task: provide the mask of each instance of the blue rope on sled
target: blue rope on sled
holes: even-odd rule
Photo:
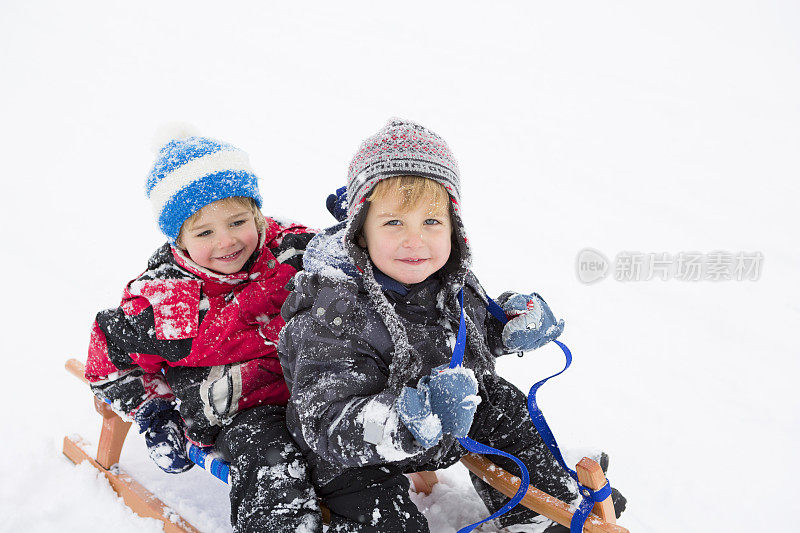
[[[534,384],[531,388],[528,395],[527,404],[530,417],[541,437],[559,464],[576,482],[579,488],[579,493],[582,499],[572,518],[570,528],[571,533],[579,533],[583,532],[583,526],[595,503],[602,502],[611,495],[611,486],[608,480],[603,487],[595,491],[581,484],[578,479],[577,473],[566,464],[555,438],[545,419],[544,415],[536,402],[536,394],[540,387],[550,379],[559,375],[568,369],[572,362],[572,353],[566,345],[557,340],[552,340],[564,352],[566,363],[562,370]],[[493,300],[487,296],[488,300],[487,308],[492,315],[503,324],[507,323],[508,319],[500,306]]]
[[[523,462],[513,455],[476,441],[468,437],[457,438],[462,447],[471,452],[486,455],[499,455],[515,461],[521,472],[521,484],[515,495],[498,510],[490,516],[478,522],[472,524],[459,530],[458,533],[469,533],[481,524],[505,514],[519,503],[526,494],[529,483],[529,473]],[[459,301],[461,309],[458,332],[449,368],[455,368],[462,365],[466,343],[466,330],[463,306],[463,288],[459,293]]]
[[[213,453],[193,443],[189,443],[188,448],[188,456],[190,460],[198,466],[209,471],[215,477],[227,484],[229,477],[229,470],[230,466],[228,462],[213,456]]]
[[[457,533],[469,533],[482,524],[506,513],[518,504],[526,494],[529,483],[529,473],[526,467],[519,458],[511,454],[473,440],[468,437],[458,439],[459,443],[467,450],[473,453],[478,453],[486,455],[499,455],[513,460],[521,470],[520,476],[521,480],[520,486],[514,496],[497,511],[487,518],[460,529]],[[466,344],[466,330],[463,305],[463,288],[459,292],[459,301],[461,310],[458,330],[451,360],[449,367],[453,369],[462,365]]]

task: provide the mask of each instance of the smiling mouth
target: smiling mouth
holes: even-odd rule
[[[427,261],[427,259],[419,258],[408,258],[404,259],[399,259],[397,260],[411,265],[420,264],[426,261]]]
[[[216,258],[217,260],[226,261],[231,261],[235,259],[241,254],[242,250],[233,253],[225,256],[218,257]]]

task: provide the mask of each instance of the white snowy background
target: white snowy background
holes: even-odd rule
[[[151,252],[162,242],[143,194],[143,181],[154,157],[149,144],[158,125],[178,119],[247,150],[261,180],[266,212],[323,227],[332,221],[324,208],[325,195],[344,182],[347,165],[359,142],[394,115],[415,119],[444,135],[461,163],[465,220],[476,253],[475,271],[493,295],[507,288],[539,291],[567,325],[563,338],[576,356],[573,368],[541,389],[540,402],[564,448],[603,447],[611,456],[610,478],[630,500],[621,523],[635,532],[714,531],[786,531],[797,496],[798,402],[798,227],[800,119],[800,8],[792,1],[554,2],[217,2],[45,2],[5,0],[0,6],[0,150],[2,154],[2,408],[0,412],[0,531],[156,531],[158,524],[130,514],[92,469],[72,466],[59,452],[63,435],[78,433],[96,442],[100,424],[86,387],[63,371],[65,358],[85,358],[90,325],[97,310],[116,305],[124,284],[142,270]],[[605,253],[762,252],[764,259],[758,281],[660,281],[580,283],[576,276],[576,255],[586,246]],[[226,486],[199,469],[171,478],[149,463],[142,440],[131,432],[121,463],[203,531],[229,531]],[[483,514],[460,465],[441,474],[443,482],[431,497],[419,499],[436,533],[452,532]],[[499,371],[523,389],[561,367],[561,352],[553,345],[526,356],[501,359]]]

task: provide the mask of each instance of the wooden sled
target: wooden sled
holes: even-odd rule
[[[88,462],[105,475],[112,487],[123,499],[127,506],[140,516],[154,518],[163,522],[165,533],[200,533],[192,525],[132,478],[117,465],[125,438],[131,425],[114,412],[109,405],[95,398],[94,406],[103,419],[96,456],[92,457],[88,451],[88,443],[79,437],[64,437],[63,453],[74,463]],[[461,462],[473,473],[507,496],[512,497],[520,487],[520,479],[494,464],[483,456],[470,453],[462,458]],[[530,486],[520,504],[569,528],[574,510],[568,504]],[[584,533],[630,533],[627,529],[617,525],[611,497],[595,505],[584,526]],[[576,469],[580,482],[595,491],[605,485],[606,479],[599,464],[585,456],[578,464]],[[438,480],[435,472],[418,472],[410,474],[413,490],[419,493],[429,494]],[[69,359],[65,366],[69,372],[87,384],[84,374],[84,365],[76,359]],[[323,518],[327,523],[329,516],[327,509],[323,508]]]

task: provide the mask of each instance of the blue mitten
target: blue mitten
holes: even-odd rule
[[[476,409],[482,399],[477,395],[478,389],[478,384],[473,371],[460,366],[453,369],[448,368],[446,364],[432,370],[431,375],[422,380],[427,381],[431,410],[440,418],[443,432],[448,433],[459,438],[466,437],[471,426]]]
[[[438,443],[442,436],[442,426],[439,419],[431,410],[428,387],[420,380],[418,388],[404,387],[395,403],[400,418],[404,424],[423,448],[428,449]]]
[[[502,331],[502,339],[504,346],[510,350],[526,351],[538,348],[555,339],[563,332],[564,324],[563,320],[556,321],[555,317],[547,304],[537,293],[529,294],[506,293],[499,298],[502,302],[501,307],[509,318]]]
[[[134,418],[139,428],[139,432],[144,434],[150,457],[161,469],[168,473],[181,473],[191,468],[195,465],[188,457],[186,450],[187,440],[183,428],[184,424],[173,402],[160,398],[154,398],[145,402],[137,411]]]
[[[347,188],[345,185],[344,187],[338,188],[335,193],[328,196],[326,202],[326,206],[328,210],[339,222],[344,221],[347,217]]]

